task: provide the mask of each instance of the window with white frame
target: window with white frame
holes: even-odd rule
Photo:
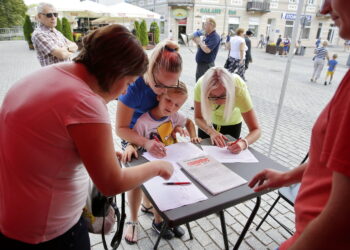
[[[292,33],[294,24],[294,21],[290,20],[286,20],[286,22],[284,36],[286,39],[287,37],[290,38],[292,37]]]
[[[231,0],[231,4],[237,6],[242,6],[242,2],[244,1],[241,0]]]
[[[307,3],[309,5],[315,5],[317,1],[315,0],[308,0]]]
[[[309,39],[311,27],[311,20],[309,20],[305,19],[304,24],[302,24],[301,29],[302,29],[301,32],[301,39]]]
[[[259,18],[254,17],[250,17],[252,18],[249,18],[249,22],[248,29],[253,32],[253,36],[256,37],[258,36],[259,28],[260,21]]]
[[[278,7],[278,3],[276,2],[270,2],[270,8],[273,9],[277,9]]]
[[[289,3],[298,3],[298,0],[289,0]]]
[[[219,3],[219,0],[203,0],[200,2],[209,3]]]

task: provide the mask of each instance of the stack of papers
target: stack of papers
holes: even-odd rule
[[[238,154],[234,154],[229,151],[226,147],[222,148],[215,146],[202,146],[203,151],[207,154],[211,156],[220,162],[225,163],[243,162],[247,163],[254,162],[258,162],[258,161],[254,155],[248,150],[250,149],[246,149],[242,151]]]

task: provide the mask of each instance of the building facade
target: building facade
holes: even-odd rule
[[[172,30],[174,37],[181,41],[180,34],[184,33],[188,34],[202,28],[207,17],[212,17],[216,20],[217,26],[216,31],[222,35],[231,31],[235,31],[238,27],[253,31],[254,35],[252,39],[253,45],[257,43],[261,35],[265,37],[269,36],[269,42],[275,42],[278,36],[287,37],[291,38],[298,4],[298,0],[128,0],[129,3],[154,11],[162,15],[160,23],[161,31],[163,37],[167,37],[168,32]],[[340,45],[342,42],[338,35],[338,30],[329,16],[325,16],[318,14],[321,8],[324,0],[305,0],[300,23],[299,33],[296,38],[305,46],[314,46],[316,39],[320,37],[323,40],[328,40],[331,45]]]

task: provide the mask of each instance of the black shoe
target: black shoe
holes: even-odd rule
[[[154,219],[152,222],[152,227],[156,232],[159,235],[161,231],[162,227],[165,222],[164,221],[157,224],[157,222],[156,224]],[[168,227],[163,234],[162,237],[162,238],[168,240],[172,239],[174,236],[174,234]]]
[[[325,80],[324,85],[327,85],[327,82]]]
[[[185,234],[185,233],[184,229],[179,226],[172,228],[173,234],[174,232],[175,237],[180,238]]]

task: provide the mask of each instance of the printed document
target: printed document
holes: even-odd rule
[[[234,154],[229,151],[226,147],[222,148],[215,146],[204,146],[203,144],[202,148],[205,153],[212,156],[213,157],[220,162],[224,163],[245,162],[247,163],[258,162],[258,161],[254,155],[248,150],[250,149],[246,149],[242,151],[238,154]]]
[[[247,181],[232,171],[227,167],[219,162],[209,155],[201,156],[187,160],[180,161],[179,163],[185,171],[195,179],[205,188],[213,195],[215,195],[228,190],[247,183]]]
[[[165,180],[158,176],[151,179],[143,184],[161,211],[165,211],[186,205],[194,203],[208,199],[192,182],[190,185],[164,185],[165,182],[191,182],[187,176],[183,173],[178,165],[173,163],[174,168],[174,172],[172,176],[169,180]]]

